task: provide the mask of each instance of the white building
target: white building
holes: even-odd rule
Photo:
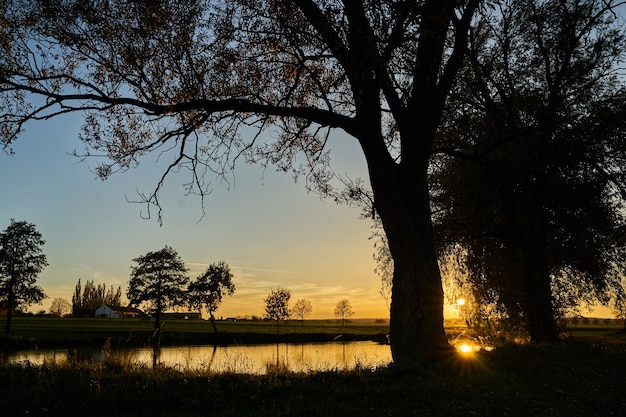
[[[100,318],[117,318],[132,317],[136,317],[142,314],[142,311],[136,308],[131,307],[127,307],[102,305],[95,312],[95,317]]]

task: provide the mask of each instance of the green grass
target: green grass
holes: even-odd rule
[[[167,320],[163,327],[162,340],[164,344],[259,343],[315,341],[328,341],[339,335],[343,335],[344,340],[384,340],[388,330],[388,324],[362,321],[347,322],[344,327],[339,322],[319,320],[300,322],[292,321],[280,325],[277,336],[275,323],[264,321],[239,321],[235,322],[217,321],[219,336],[215,335],[210,322],[202,320]],[[123,319],[83,318],[65,318],[59,319],[39,317],[17,317],[12,320],[11,342],[19,346],[65,346],[69,344],[85,344],[100,345],[109,338],[113,343],[142,344],[152,335],[154,328],[154,321],[144,321],[134,318]],[[0,326],[4,326],[4,320],[0,319]]]
[[[388,322],[376,322],[372,320],[356,320],[347,322],[344,326],[336,320],[308,320],[302,325],[298,320],[280,324],[278,337],[275,323],[264,321],[217,321],[219,336],[215,336],[210,322],[203,320],[167,320],[163,327],[163,344],[210,344],[215,343],[230,344],[289,342],[318,342],[329,341],[341,334],[344,340],[367,340],[384,341],[389,331]],[[69,344],[101,346],[107,339],[115,343],[121,343],[142,345],[152,335],[154,328],[154,321],[144,321],[134,318],[123,319],[69,318],[58,319],[33,316],[15,317],[12,322],[11,343],[18,347],[37,346],[58,346],[65,347]],[[594,323],[567,325],[567,332],[572,334],[576,339],[601,338],[602,334],[621,331],[624,327],[621,321],[599,321]],[[446,330],[450,336],[466,331],[466,327],[451,321]],[[4,329],[5,319],[0,317],[0,328]]]

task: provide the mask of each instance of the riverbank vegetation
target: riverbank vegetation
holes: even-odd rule
[[[470,355],[453,354],[435,368],[410,369],[391,366],[381,369],[358,368],[350,371],[342,370],[296,374],[268,364],[266,375],[232,374],[193,370],[156,369],[113,358],[101,364],[71,362],[62,364],[45,363],[41,366],[3,363],[0,367],[0,407],[7,415],[52,416],[85,415],[94,416],[183,416],[196,415],[229,416],[343,415],[356,416],[414,415],[427,416],[557,416],[620,415],[626,407],[626,399],[623,395],[623,376],[626,372],[626,337],[625,332],[605,329],[592,332],[580,332],[586,335],[585,341],[559,345],[507,345],[489,352],[483,351]]]

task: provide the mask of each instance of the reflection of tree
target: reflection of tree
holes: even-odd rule
[[[160,361],[161,350],[160,343],[154,343],[152,349],[152,363],[153,369],[156,369]],[[159,338],[160,336],[160,331],[159,333]]]
[[[218,346],[216,345],[218,344],[214,344],[213,347],[212,353],[207,366],[207,369],[211,370],[216,356]]]
[[[278,374],[283,373],[289,371],[289,353],[288,344],[284,343],[285,349],[285,354],[283,359],[280,354],[280,343],[276,343],[276,349],[273,362],[272,360],[265,362],[266,373]]]

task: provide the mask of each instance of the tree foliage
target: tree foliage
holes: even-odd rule
[[[300,318],[302,324],[304,324],[305,317],[311,314],[313,309],[310,300],[306,299],[298,299],[294,304],[291,310],[291,315],[295,316]]]
[[[463,71],[451,100],[440,142],[444,155],[435,166],[438,173],[432,182],[440,243],[454,252],[461,246],[474,294],[481,302],[493,305],[515,322],[524,324],[534,341],[557,340],[558,331],[554,316],[583,302],[606,301],[616,286],[626,259],[626,224],[623,212],[626,193],[626,144],[623,139],[626,128],[626,86],[617,76],[617,69],[625,60],[626,38],[616,19],[614,2],[581,0],[571,1],[510,1],[502,1],[494,14],[482,15],[472,34],[467,66]]]
[[[271,290],[269,295],[264,299],[266,318],[276,321],[277,329],[277,333],[280,321],[288,319],[290,316],[289,308],[288,304],[291,297],[291,293],[288,289],[280,288]]]
[[[79,277],[72,299],[72,314],[77,317],[93,317],[97,309],[103,305],[107,305],[113,307],[121,306],[122,290],[119,285],[116,290],[112,284],[107,290],[106,284],[101,284],[95,285],[93,280],[87,280],[83,288]]]
[[[334,311],[335,317],[341,319],[343,325],[345,324],[345,320],[355,314],[348,299],[343,299],[338,302],[336,306]]]
[[[211,321],[216,334],[217,332],[214,314],[219,307],[225,294],[232,295],[235,290],[235,286],[232,281],[233,277],[229,266],[223,261],[209,265],[205,272],[189,283],[187,291],[188,291],[187,297],[190,308],[201,310],[204,308],[209,312]]]
[[[65,299],[56,297],[52,300],[49,311],[54,317],[60,318],[70,313],[71,311],[71,305],[69,301]]]
[[[40,303],[46,296],[42,288],[35,284],[38,276],[48,264],[42,247],[45,243],[40,232],[37,231],[34,224],[23,221],[16,221],[12,219],[10,224],[0,235],[0,303],[7,311],[7,317],[5,331],[6,337],[10,335],[11,321],[14,310],[35,303]]]
[[[186,268],[183,261],[175,250],[167,245],[162,250],[151,252],[132,260],[137,264],[133,266],[127,290],[127,297],[132,306],[146,305],[145,311],[149,312],[155,316],[155,330],[160,330],[161,318],[161,313],[172,307],[185,305],[186,301],[186,291],[189,279]]]

